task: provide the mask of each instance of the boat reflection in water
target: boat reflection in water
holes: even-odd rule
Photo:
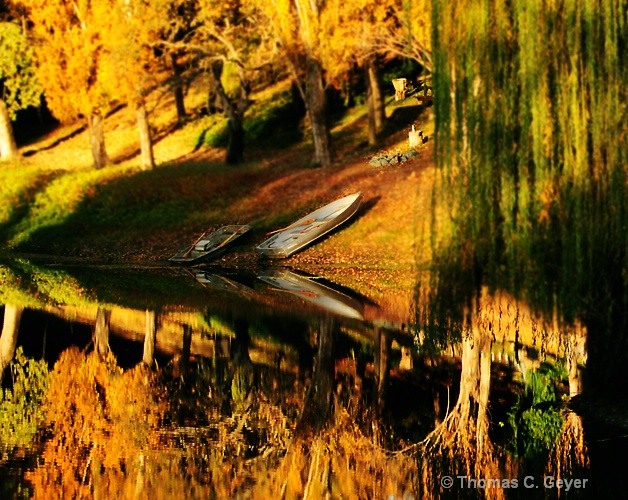
[[[258,274],[258,278],[271,286],[275,290],[288,292],[294,295],[312,303],[325,310],[344,317],[362,320],[364,309],[363,303],[343,292],[333,288],[330,284],[325,284],[311,276],[302,275],[286,269],[273,269]]]
[[[523,477],[533,477],[535,488],[523,497],[544,498],[558,493],[544,483],[544,477],[590,480],[560,495],[615,491],[601,480],[614,463],[607,452],[623,443],[619,435],[585,423],[576,413],[565,409],[565,398],[578,396],[587,353],[581,332],[573,331],[556,338],[534,325],[533,318],[507,301],[482,304],[464,337],[436,337],[432,330],[415,326],[409,308],[403,322],[386,315],[386,307],[319,278],[282,268],[251,273],[215,268],[119,270],[20,268],[2,267],[3,328],[0,343],[3,360],[9,359],[3,382],[6,390],[0,408],[0,437],[3,453],[0,470],[3,498],[99,497],[104,498],[304,498],[522,498]],[[499,479],[501,488],[471,488],[475,479]],[[518,489],[501,487],[515,479],[522,481]],[[463,476],[449,487],[440,478]]]
[[[215,268],[196,268],[188,271],[201,285],[215,289],[226,291],[247,293],[254,292],[253,284],[250,283],[251,279],[239,273]]]

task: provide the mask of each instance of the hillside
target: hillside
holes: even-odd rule
[[[333,166],[315,169],[308,164],[311,151],[306,130],[302,141],[285,146],[281,136],[275,144],[272,136],[244,151],[247,163],[236,166],[223,165],[224,149],[208,146],[206,137],[215,131],[222,117],[197,115],[205,103],[201,85],[189,92],[187,104],[191,118],[183,126],[175,127],[176,115],[167,95],[155,102],[150,119],[155,132],[155,154],[158,166],[154,171],[140,172],[134,115],[124,107],[107,118],[105,131],[108,151],[115,165],[99,171],[92,171],[87,132],[78,124],[61,127],[37,141],[22,147],[23,161],[2,166],[5,185],[13,183],[15,193],[1,193],[12,201],[12,208],[6,212],[0,230],[10,255],[24,255],[36,259],[100,264],[166,266],[168,257],[192,242],[203,230],[229,223],[250,223],[255,227],[248,243],[222,258],[222,265],[256,266],[268,264],[257,259],[253,246],[263,240],[266,232],[283,226],[304,214],[343,195],[361,190],[364,202],[354,221],[328,238],[281,263],[353,284],[360,280],[365,288],[412,289],[418,238],[430,209],[432,168],[431,141],[426,144],[417,158],[394,166],[371,167],[368,158],[379,151],[407,150],[407,132],[413,122],[430,135],[433,128],[430,109],[419,106],[413,98],[397,103],[390,96],[388,107],[389,122],[378,151],[366,143],[366,108],[357,106],[336,119],[332,134],[338,158]],[[280,85],[258,94],[256,102],[265,103],[286,90]],[[260,120],[259,111],[251,110],[252,119]]]

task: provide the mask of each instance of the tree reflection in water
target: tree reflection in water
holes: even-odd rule
[[[576,330],[563,342],[541,328],[527,310],[514,307],[512,300],[485,296],[478,304],[468,308],[458,331],[447,324],[445,333],[423,322],[411,363],[401,359],[401,347],[409,348],[413,338],[389,325],[350,322],[322,314],[258,315],[245,307],[207,309],[203,315],[154,306],[125,309],[101,306],[53,309],[66,318],[86,317],[105,354],[97,355],[96,343],[65,349],[54,364],[44,402],[45,422],[39,434],[29,434],[33,459],[19,475],[25,496],[44,498],[64,496],[115,498],[322,498],[480,498],[518,497],[518,492],[500,488],[461,488],[458,476],[512,480],[533,473],[537,484],[545,474],[561,479],[584,477],[591,472],[582,420],[564,408],[560,397],[579,393],[583,335]],[[22,342],[35,333],[29,307],[22,313]],[[543,371],[555,355],[566,356],[566,370]],[[457,479],[451,489],[443,488],[440,481],[445,474]],[[29,446],[21,445],[8,455],[10,463]],[[557,415],[558,428],[548,435],[547,427]],[[540,352],[540,360],[531,355],[535,345]],[[121,334],[131,339],[121,345]],[[12,316],[4,314],[10,327]]]

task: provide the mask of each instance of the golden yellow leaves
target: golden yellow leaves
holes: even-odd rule
[[[46,443],[43,454],[44,464],[28,476],[35,486],[36,497],[47,498],[63,494],[80,495],[89,491],[86,485],[93,481],[90,474],[100,473],[101,467],[119,473],[123,463],[132,463],[147,447],[165,411],[155,396],[158,386],[153,384],[153,375],[142,365],[125,372],[118,366],[112,353],[103,361],[94,353],[86,354],[75,348],[71,348],[62,353],[51,376],[46,405],[47,415],[46,419],[53,435]]]

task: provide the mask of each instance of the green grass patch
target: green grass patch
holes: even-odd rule
[[[28,209],[28,205],[32,202],[37,192],[47,183],[59,174],[55,171],[46,171],[37,166],[25,164],[18,162],[11,163],[3,163],[0,168],[0,228],[23,216]]]
[[[11,246],[17,246],[26,241],[36,232],[45,228],[62,226],[67,219],[78,211],[83,204],[95,195],[97,187],[123,175],[128,175],[132,170],[127,167],[111,167],[100,170],[88,170],[57,172],[57,176],[39,190],[33,198],[26,214],[11,230]],[[44,177],[47,171],[40,169],[37,174]]]

